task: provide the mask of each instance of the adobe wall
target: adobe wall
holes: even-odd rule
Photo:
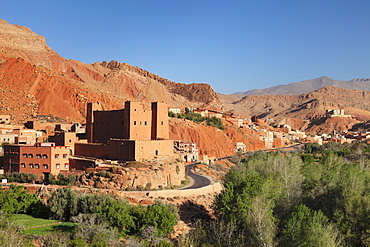
[[[100,143],[93,143],[95,144],[89,143],[76,143],[75,146],[75,155],[79,155],[83,156],[92,157],[102,158],[104,157],[109,156],[109,147]]]
[[[108,150],[108,158],[111,159],[121,160],[132,161],[136,160],[135,157],[135,141],[131,140],[110,140],[109,145],[107,148]]]
[[[76,170],[86,170],[88,168],[93,167],[95,166],[95,162],[93,160],[75,159],[71,159],[69,160],[70,168],[71,170],[75,169]]]
[[[162,102],[152,102],[152,134],[151,138],[152,140],[163,139],[169,139],[169,134],[168,113],[168,108],[166,103]]]
[[[161,197],[172,197],[176,196],[181,197],[188,197],[193,196],[204,195],[210,193],[220,193],[223,189],[223,185],[219,182],[214,182],[213,184],[200,188],[195,189],[175,190],[165,190],[151,191],[145,195],[156,198]]]
[[[174,151],[173,144],[173,140],[153,140],[151,141],[135,141],[135,154],[136,160],[151,160],[155,158],[156,157],[162,157],[169,156],[173,155]]]
[[[148,109],[144,109],[142,104],[140,102],[130,101],[125,103],[125,119],[128,119],[127,125],[128,134],[127,139],[134,140],[151,140],[152,120],[152,111]]]
[[[110,138],[121,138],[119,139],[125,138],[124,127],[124,110],[118,110],[114,111],[94,111],[93,133],[93,137],[92,141],[98,143],[107,143]]]
[[[81,143],[76,143],[75,148],[75,154],[78,155],[90,157],[102,158],[119,160],[132,161],[152,160],[156,157],[164,157],[173,155],[173,141],[171,140],[140,141],[128,140],[112,139],[109,141],[109,145],[105,145],[98,143],[91,143],[87,144]]]

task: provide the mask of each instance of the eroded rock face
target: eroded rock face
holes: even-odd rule
[[[121,167],[115,168],[114,172],[109,173],[103,176],[99,173],[87,174],[82,176],[79,181],[82,186],[86,186],[104,189],[140,190],[161,189],[181,185],[181,181],[185,179],[185,167],[183,163],[179,162],[167,162],[169,163],[155,164],[152,165],[148,168],[127,168]]]
[[[195,142],[199,150],[200,157],[206,155],[209,157],[222,157],[235,154],[234,149],[234,142],[244,142],[247,146],[247,150],[257,150],[265,148],[265,143],[260,140],[260,135],[256,132],[250,129],[241,129],[231,126],[226,126],[224,132],[218,129],[213,127],[200,125],[188,120],[171,118],[169,123],[170,125],[170,138],[176,140],[185,140],[189,142]]]

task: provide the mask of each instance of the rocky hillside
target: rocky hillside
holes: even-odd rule
[[[246,116],[251,116],[255,115],[261,118],[291,118],[306,119],[325,114],[325,110],[330,109],[344,108],[347,113],[355,116],[360,119],[363,118],[365,119],[369,117],[370,105],[370,91],[363,91],[338,88],[332,86],[328,86],[309,93],[294,96],[274,95],[264,95],[260,96],[256,95],[247,95],[240,100],[231,103],[225,104],[225,108],[241,113]]]
[[[305,94],[291,96],[279,95],[247,95],[240,100],[230,103],[230,101],[223,100],[223,105],[226,110],[231,110],[246,117],[257,116],[265,119],[272,118],[277,122],[283,122],[288,124],[297,129],[312,131],[321,130],[332,131],[335,125],[331,124],[326,126],[316,127],[321,124],[326,124],[322,122],[307,121],[325,116],[326,110],[333,109],[344,109],[346,114],[352,115],[352,117],[357,120],[350,124],[346,124],[346,129],[350,128],[353,124],[370,119],[370,91],[363,91],[338,88],[332,86],[328,86]]]
[[[1,114],[11,114],[14,122],[20,122],[37,115],[52,115],[60,117],[68,121],[83,121],[87,102],[100,102],[105,109],[114,109],[121,108],[125,100],[135,99],[142,101],[164,101],[173,107],[181,105],[192,107],[219,106],[220,104],[218,96],[208,84],[186,84],[173,82],[145,70],[122,63],[116,61],[86,64],[73,60],[67,60],[60,56],[46,44],[45,38],[32,32],[29,28],[10,24],[0,19],[0,78]]]
[[[247,145],[247,151],[265,149],[265,142],[260,140],[260,136],[256,131],[249,129],[241,129],[230,125],[226,125],[224,130],[222,131],[214,127],[206,126],[187,120],[174,118],[170,118],[170,138],[176,140],[181,140],[196,143],[199,150],[199,155],[202,156],[206,155],[209,157],[222,157],[232,155],[234,154],[234,142],[242,142]],[[276,140],[275,147],[282,147],[282,143]]]

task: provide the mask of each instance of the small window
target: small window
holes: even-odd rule
[[[69,168],[69,164],[67,163],[65,163],[64,168],[68,168],[67,169]]]
[[[29,165],[32,170],[34,168],[34,164],[30,163]]]
[[[43,164],[44,169],[48,169],[48,164]]]
[[[142,121],[140,121],[140,125],[142,125]]]
[[[67,154],[63,154],[63,158],[67,158]]]
[[[58,159],[59,158],[59,154],[55,154],[55,158]]]
[[[144,121],[144,125],[147,125],[147,121]]]
[[[71,141],[73,140],[69,139],[69,143],[73,142]]]
[[[159,153],[159,151],[157,149],[155,152],[155,155],[158,155]]]
[[[134,121],[134,125],[136,125],[136,121]]]
[[[29,156],[27,154],[23,154],[23,157],[27,158]]]
[[[45,160],[46,158],[47,160],[48,156],[47,154],[43,154],[42,156]]]
[[[21,163],[21,167],[24,168],[26,167],[26,164],[25,163]]]
[[[36,154],[37,159],[38,158],[42,158],[41,154]]]
[[[33,158],[33,154],[28,154],[28,158]]]
[[[56,164],[56,169],[59,169],[60,168],[60,164]]]
[[[165,122],[161,121],[161,125],[165,124],[163,123]]]
[[[38,169],[40,168],[40,165],[39,164],[35,164],[35,168]]]
[[[9,138],[6,140],[10,141],[10,138]]]

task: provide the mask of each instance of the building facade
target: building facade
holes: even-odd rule
[[[65,146],[57,146],[53,143],[37,143],[34,145],[21,145],[17,144],[4,146],[4,169],[5,173],[9,174],[15,172],[36,174],[38,178],[52,174],[56,175],[63,171],[69,170],[69,148]]]
[[[183,161],[187,162],[196,161],[198,160],[199,156],[198,148],[196,147],[196,143],[192,142],[174,141],[174,145],[175,149],[181,156],[183,160]]]
[[[89,143],[84,144],[78,142],[75,146],[75,155],[103,158],[115,159],[131,161],[136,160],[149,160],[161,156],[168,156],[173,154],[173,143],[169,138],[168,111],[167,104],[162,102],[152,102],[150,107],[146,106],[139,102],[131,101],[126,101],[124,109],[108,111],[102,111],[100,106],[95,104],[89,103],[87,107],[86,128],[86,135]]]

